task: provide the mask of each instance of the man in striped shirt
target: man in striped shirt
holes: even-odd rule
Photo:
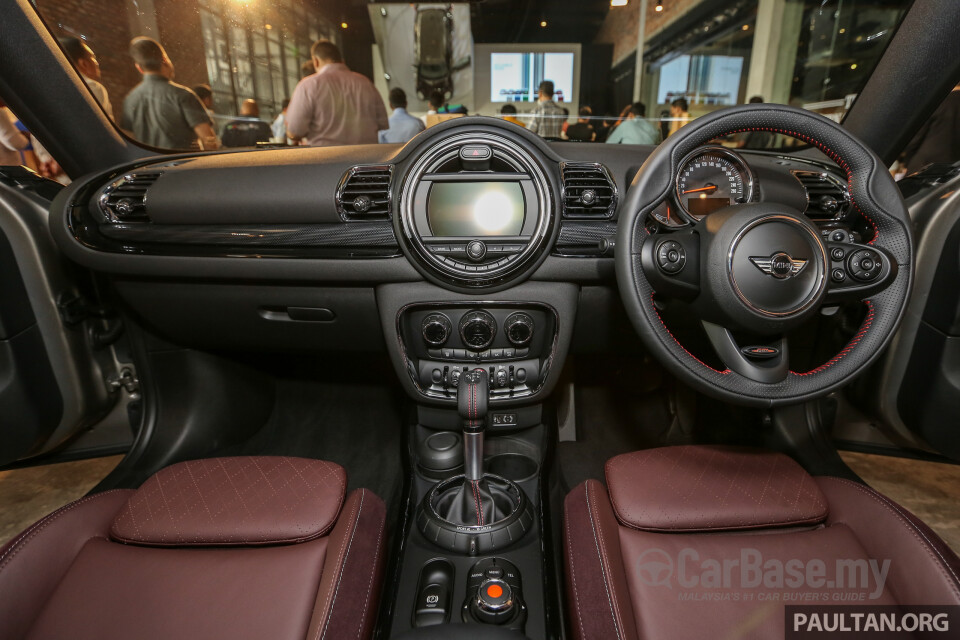
[[[538,104],[532,112],[533,117],[528,126],[529,130],[545,138],[560,138],[563,124],[565,120],[565,111],[553,101],[554,89],[554,83],[548,79],[540,83],[538,93]]]

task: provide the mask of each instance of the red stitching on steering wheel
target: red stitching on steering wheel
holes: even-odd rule
[[[876,224],[871,217],[862,210],[855,200],[853,195],[852,172],[845,160],[838,154],[822,143],[804,134],[798,132],[768,127],[746,127],[719,134],[714,137],[722,137],[733,134],[754,131],[769,131],[792,136],[814,145],[823,151],[836,162],[845,171],[847,175],[851,201],[860,214],[872,227],[874,231],[874,237],[866,244],[873,245],[879,236],[879,230]]]
[[[843,350],[827,362],[807,372],[802,373],[798,372],[790,371],[790,373],[800,376],[809,376],[821,372],[834,364],[840,360],[856,346],[865,335],[872,324],[875,313],[873,305],[870,301],[865,301],[868,307],[868,313],[860,329]]]
[[[653,298],[655,293],[651,293],[650,298],[651,306],[659,319],[662,327],[663,327],[678,346],[688,355],[701,365],[719,374],[724,375],[728,374],[732,371],[728,369],[722,371],[712,367],[701,360],[683,346],[666,325],[656,308]]]

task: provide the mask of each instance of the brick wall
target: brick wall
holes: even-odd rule
[[[159,40],[164,46],[174,65],[175,71],[174,81],[188,87],[209,83],[200,15],[196,2],[185,2],[181,0],[154,0],[158,28],[160,33]]]
[[[117,117],[119,117],[123,96],[140,81],[140,77],[127,53],[131,37],[127,15],[127,0],[35,0],[38,9],[54,36],[70,35],[84,38],[96,55],[100,64],[103,83],[107,89]],[[111,16],[110,20],[103,17]]]
[[[636,50],[639,19],[638,7],[641,0],[629,0],[628,5],[621,7],[611,7],[603,24],[595,40],[596,43],[612,44],[614,48],[613,55],[613,65],[617,64]],[[651,38],[693,7],[708,0],[663,0],[664,11],[656,12],[656,0],[648,0],[645,28],[645,38]]]

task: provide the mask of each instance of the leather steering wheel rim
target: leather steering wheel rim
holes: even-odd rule
[[[678,378],[706,394],[739,405],[763,407],[794,404],[824,396],[844,384],[871,364],[890,341],[905,311],[913,277],[913,246],[909,217],[898,188],[880,158],[837,123],[811,112],[783,105],[761,104],[730,107],[700,118],[680,129],[653,151],[634,178],[626,194],[618,226],[615,260],[618,285],[627,313],[646,347]],[[772,383],[759,382],[729,369],[717,370],[687,351],[668,329],[654,304],[655,291],[645,274],[639,258],[645,243],[654,241],[645,224],[648,215],[670,195],[680,162],[688,153],[714,139],[746,131],[766,131],[788,135],[817,147],[846,173],[853,208],[875,232],[868,244],[885,250],[899,266],[895,276],[885,289],[863,300],[868,310],[862,325],[847,345],[834,357],[808,372],[789,372],[784,380]],[[702,279],[703,271],[712,265],[700,265]]]

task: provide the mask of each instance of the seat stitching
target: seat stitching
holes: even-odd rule
[[[608,581],[606,568],[609,563],[606,553],[606,549],[602,542],[602,536],[598,538],[593,511],[593,504],[590,496],[589,485],[585,484],[585,490],[587,501],[588,513],[590,517],[591,527],[598,556],[601,561],[601,573],[603,577],[605,589],[613,620],[616,633],[618,639],[622,639],[622,635],[620,631],[620,626],[618,621],[619,613],[615,608],[615,600],[611,595],[611,586]]]
[[[355,534],[357,530],[365,496],[365,492],[361,492],[359,504],[355,512],[356,516],[353,523],[353,527],[345,552],[343,545],[341,548],[341,554],[338,558],[338,563],[342,560],[342,564],[339,565],[338,576],[332,598],[326,619],[322,628],[322,636],[318,633],[317,638],[326,637],[326,631],[333,616],[336,602],[344,571]]]
[[[925,533],[920,529],[908,518],[904,514],[903,509],[881,494],[852,481],[842,478],[830,477],[830,479],[846,484],[867,495],[897,517],[901,522],[905,524],[914,537],[918,539],[924,547],[928,555],[936,561],[938,557],[940,561],[936,563],[942,574],[953,579],[952,591],[960,599],[960,591],[959,587],[960,579],[941,553],[933,544]]]
[[[121,489],[114,489],[86,497],[62,507],[35,523],[14,539],[3,556],[0,556],[0,571],[2,571],[19,552],[23,550],[30,541],[45,528],[54,521],[71,510],[85,503],[119,491],[126,491]]]
[[[565,524],[567,544],[567,557],[571,575],[571,584],[573,588],[574,596],[574,609],[576,613],[580,631],[580,639],[586,638],[582,617],[579,594],[576,583],[573,548],[570,535],[570,518],[568,513],[565,519]]]
[[[381,519],[376,546],[376,550],[370,575],[370,579],[368,583],[367,594],[364,603],[363,610],[363,615],[365,616],[368,610],[369,600],[372,592],[373,580],[377,565],[380,556],[382,535],[385,528],[385,523]],[[361,637],[365,625],[362,622],[358,629],[357,638]]]

